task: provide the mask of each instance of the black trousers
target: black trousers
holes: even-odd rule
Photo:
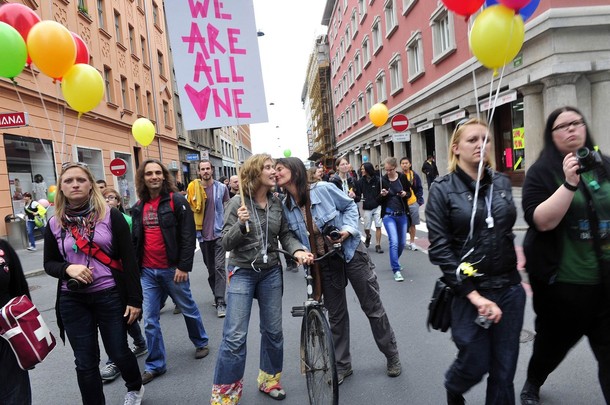
[[[528,381],[538,386],[543,385],[549,374],[555,370],[565,357],[570,349],[585,335],[588,339],[591,347],[598,364],[598,374],[602,391],[607,403],[610,403],[610,299],[601,284],[592,286],[558,283],[547,285],[532,279],[533,299],[534,310],[537,316],[535,322],[536,335],[533,349],[533,353],[529,363],[527,375]]]

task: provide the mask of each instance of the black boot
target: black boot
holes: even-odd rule
[[[457,394],[453,393],[448,390],[447,391],[447,404],[450,405],[463,405],[465,404],[465,400],[464,398],[461,394]]]
[[[540,387],[528,381],[526,381],[524,385],[520,394],[521,404],[524,405],[539,405],[540,401],[539,394]]]

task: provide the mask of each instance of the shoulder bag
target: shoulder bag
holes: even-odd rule
[[[451,321],[451,307],[454,295],[454,293],[450,286],[446,285],[444,278],[442,276],[436,280],[432,295],[428,309],[429,311],[427,321],[427,327],[429,331],[431,328],[445,333],[450,327]]]

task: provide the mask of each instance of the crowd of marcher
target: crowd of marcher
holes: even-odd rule
[[[158,159],[142,161],[136,173],[137,202],[128,214],[122,209],[118,191],[95,179],[86,164],[71,161],[61,166],[54,211],[44,230],[44,269],[57,280],[56,315],[62,341],[66,336],[73,351],[78,386],[83,404],[105,404],[103,382],[122,376],[126,386],[125,405],[142,403],[145,385],[167,372],[167,360],[159,314],[169,296],[183,317],[195,360],[209,355],[208,336],[190,284],[195,248],[199,241],[218,318],[225,318],[210,398],[210,404],[237,404],[242,397],[249,321],[254,299],[258,299],[261,341],[257,386],[263,394],[280,401],[289,396],[281,381],[283,362],[282,296],[282,265],[277,250],[280,244],[304,266],[340,245],[341,252],[320,263],[322,294],[331,327],[339,385],[353,373],[350,346],[350,326],[346,287],[350,283],[370,324],[372,335],[386,362],[386,374],[394,378],[402,373],[398,344],[382,300],[382,295],[369,249],[374,237],[375,254],[388,253],[395,282],[404,281],[400,257],[406,249],[416,250],[415,235],[424,198],[422,177],[414,171],[411,158],[387,158],[376,167],[366,160],[356,173],[345,156],[336,160],[333,173],[317,163],[308,170],[300,159],[290,157],[274,160],[269,154],[256,154],[246,160],[236,176],[217,182],[211,161],[199,162],[199,177],[178,191],[174,177]],[[486,404],[516,404],[514,383],[526,300],[515,253],[513,227],[517,215],[509,177],[495,170],[489,125],[484,121],[473,117],[457,123],[449,144],[447,173],[441,176],[431,155],[420,168],[427,181],[428,193],[425,209],[430,261],[439,267],[454,296],[451,306],[451,337],[459,352],[444,376],[448,404],[465,404],[464,395],[487,375]],[[542,153],[526,174],[522,202],[529,229],[524,244],[536,318],[536,336],[525,383],[519,397],[522,405],[539,405],[541,386],[583,335],[588,338],[599,367],[599,381],[606,401],[610,402],[610,179],[610,160],[598,151],[583,115],[574,107],[555,109],[547,118]],[[20,369],[7,343],[0,338],[0,403],[31,404],[28,372]],[[0,240],[0,306],[12,297],[30,293],[17,255],[9,244]],[[99,333],[109,360],[100,370]],[[31,216],[39,215],[36,205],[27,200]],[[382,224],[388,237],[388,246],[382,245]],[[146,355],[143,371],[135,358]]]

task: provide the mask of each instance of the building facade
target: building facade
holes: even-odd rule
[[[410,156],[416,169],[420,168],[427,156],[435,156],[440,173],[446,173],[449,140],[457,122],[466,117],[491,117],[492,143],[497,169],[509,175],[515,186],[521,186],[526,168],[537,158],[542,146],[542,134],[546,117],[555,108],[570,104],[582,110],[602,151],[610,149],[610,139],[603,130],[610,125],[610,115],[603,111],[610,100],[610,6],[606,0],[584,0],[577,4],[568,0],[542,0],[534,14],[526,23],[525,41],[519,54],[496,76],[473,57],[468,46],[468,22],[446,9],[441,1],[406,0],[328,0],[321,23],[327,25],[331,68],[332,97],[337,150],[336,156],[346,155],[355,168],[362,163],[364,154],[372,164],[380,164],[386,156]],[[390,120],[378,129],[370,123],[366,113],[377,102],[386,103],[391,117],[401,112],[409,118],[408,132],[402,134],[403,141],[395,142]]]

